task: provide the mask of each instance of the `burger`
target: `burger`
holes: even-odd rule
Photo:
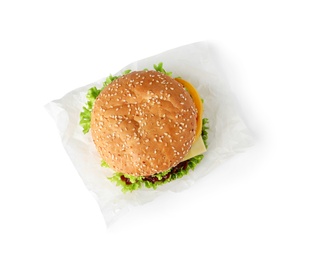
[[[195,88],[188,82],[181,78],[172,78],[172,73],[164,71],[163,64],[153,65],[154,70],[132,71],[128,70],[119,76],[109,76],[105,81],[101,90],[94,87],[88,90],[87,96],[87,102],[80,114],[80,123],[85,134],[90,132],[96,148],[101,158],[101,165],[112,169],[114,173],[109,179],[117,185],[122,187],[123,192],[132,191],[143,187],[156,189],[160,185],[172,181],[185,175],[197,165],[202,159],[207,147],[207,128],[208,119],[202,118],[203,112],[203,101]]]

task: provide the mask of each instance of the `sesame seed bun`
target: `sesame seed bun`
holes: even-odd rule
[[[116,171],[136,176],[149,176],[167,170],[176,165],[183,159],[191,147],[195,137],[197,110],[191,97],[181,83],[162,73],[154,71],[136,71],[120,77],[107,86],[99,95],[94,104],[91,120],[91,131],[93,140],[101,157],[110,167]]]

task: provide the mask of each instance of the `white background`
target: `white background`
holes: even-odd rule
[[[314,126],[313,122],[314,56],[314,9],[309,1],[247,1],[150,1],[0,1],[0,58],[1,114],[0,235],[0,259],[223,259],[314,259]],[[59,98],[73,89],[85,85],[117,71],[131,62],[183,45],[202,40],[210,42],[215,50],[226,80],[238,100],[243,118],[256,137],[256,145],[247,151],[234,157],[217,168],[186,191],[161,198],[133,210],[108,229],[96,201],[85,187],[63,148],[56,126],[43,107],[47,102]]]

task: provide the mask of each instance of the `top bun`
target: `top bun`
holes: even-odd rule
[[[181,83],[162,73],[154,71],[136,71],[120,77],[108,85],[99,95],[94,104],[91,120],[91,131],[93,140],[101,157],[110,167],[116,171],[136,176],[149,176],[167,170],[176,165],[181,161],[190,149],[195,137],[197,110],[191,97]]]

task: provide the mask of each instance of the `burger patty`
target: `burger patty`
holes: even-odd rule
[[[170,175],[172,175],[178,172],[183,169],[184,170],[186,170],[188,166],[189,162],[189,160],[187,160],[182,162],[181,162],[172,168],[171,169],[171,170],[160,179],[158,177],[154,176],[147,176],[142,179],[142,181],[147,181],[153,183],[153,184],[159,181],[160,182],[164,182],[172,176]],[[129,178],[124,176],[125,175],[121,175],[120,179],[125,182],[126,185],[131,185],[133,184]]]

